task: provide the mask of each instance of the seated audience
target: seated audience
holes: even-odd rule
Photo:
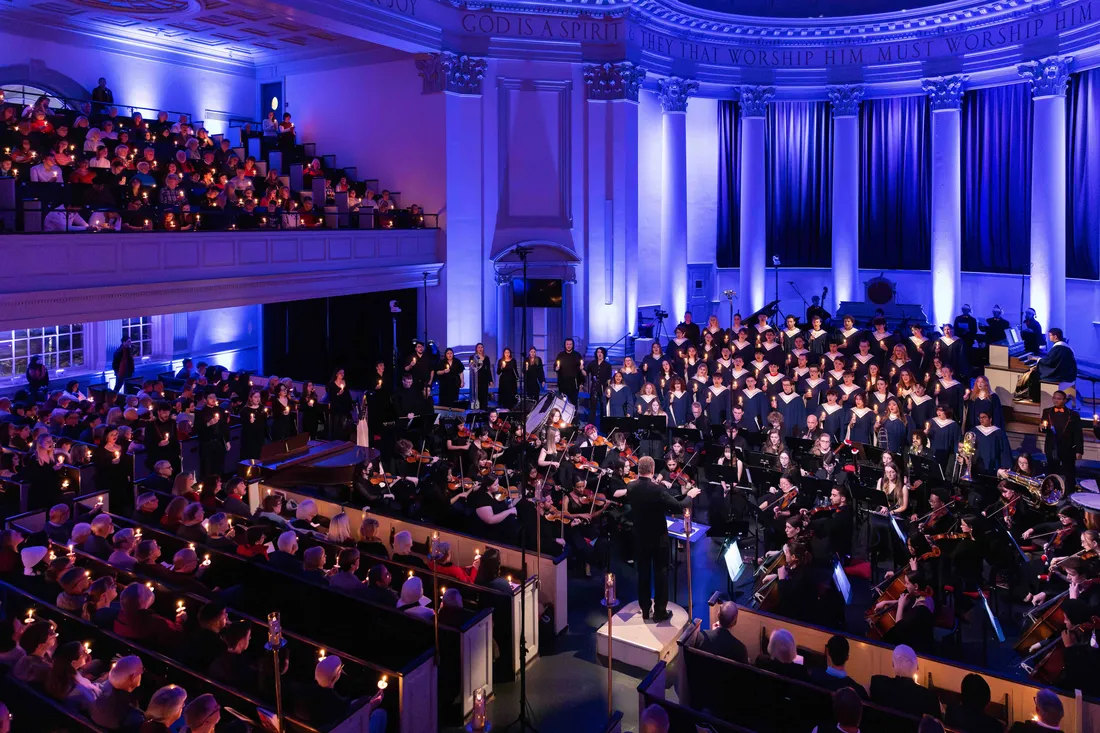
[[[1036,694],[1034,701],[1035,714],[1032,720],[1017,722],[1009,729],[1009,733],[1048,733],[1052,731],[1061,731],[1064,714],[1064,706],[1056,693],[1048,689],[1041,689]]]
[[[402,531],[394,535],[393,542],[394,551],[391,559],[419,569],[428,570],[427,564],[418,556],[412,554],[413,539],[411,533],[407,531]]]
[[[297,533],[290,531],[286,531],[279,535],[277,542],[277,550],[269,555],[268,560],[271,567],[276,568],[285,572],[297,575],[302,573],[302,563],[296,556],[299,546]]]
[[[398,602],[398,596],[390,587],[392,577],[386,566],[381,564],[376,564],[369,569],[367,577],[367,587],[362,593],[364,599],[385,606],[396,607]]]
[[[810,670],[810,681],[819,686],[832,690],[838,690],[842,688],[850,688],[856,691],[861,699],[867,699],[867,693],[863,686],[853,680],[846,672],[845,667],[849,657],[850,646],[846,637],[839,635],[834,635],[828,641],[825,648],[827,665],[824,670],[818,669]]]
[[[246,690],[256,679],[256,669],[246,653],[251,640],[251,626],[245,622],[231,623],[222,630],[221,635],[225,647],[211,663],[208,670],[211,677],[233,687]]]
[[[146,708],[145,715],[146,720],[140,729],[140,733],[169,733],[174,725],[182,715],[187,696],[186,690],[175,685],[168,685],[157,690],[152,696]]]
[[[303,712],[309,723],[315,727],[322,729],[344,720],[352,713],[365,705],[370,711],[368,733],[383,733],[386,729],[387,719],[385,711],[380,708],[384,694],[380,691],[372,696],[366,696],[353,700],[343,697],[335,688],[343,672],[343,662],[338,656],[330,655],[319,661],[316,666],[314,677],[316,684],[304,697],[306,703]]]
[[[122,733],[137,733],[144,722],[144,716],[140,708],[136,690],[140,685],[144,668],[141,659],[136,656],[124,656],[113,664],[108,674],[106,684],[90,708],[89,716],[94,723],[107,730]]]
[[[83,643],[76,641],[70,641],[58,646],[53,656],[52,665],[44,686],[45,691],[50,697],[83,714],[87,715],[102,691],[102,682],[93,682],[80,673],[88,665],[89,656]]]
[[[833,694],[832,707],[836,730],[842,733],[860,733],[860,724],[862,720],[863,708],[862,700],[856,691],[849,687],[838,688]],[[832,727],[828,725],[819,725],[813,729],[813,733],[832,733]]]
[[[898,645],[893,652],[893,660],[894,676],[874,675],[871,680],[870,697],[873,702],[917,716],[928,714],[938,718],[942,715],[939,701],[935,692],[918,684],[915,680],[918,674],[918,659],[913,649],[905,645]]]
[[[796,661],[797,655],[797,647],[793,635],[785,629],[777,629],[771,632],[767,646],[767,654],[759,656],[756,660],[756,666],[771,672],[802,681],[808,681],[808,675],[804,667]]]
[[[693,646],[708,653],[742,663],[747,663],[747,651],[743,643],[734,636],[733,629],[737,624],[738,608],[735,603],[728,601],[721,604],[716,626],[710,630],[700,630],[693,640]]]
[[[51,671],[54,651],[57,646],[56,625],[51,621],[34,621],[25,627],[20,637],[19,644],[25,654],[15,664],[11,673],[17,680],[40,686],[44,684]]]
[[[430,621],[434,616],[434,611],[429,607],[432,601],[423,595],[423,581],[414,574],[403,583],[398,602],[397,609],[417,618]]]
[[[149,610],[155,598],[153,590],[140,583],[131,583],[120,595],[121,610],[114,623],[113,632],[123,637],[140,642],[150,642],[159,647],[176,647],[182,640],[183,624],[186,620],[186,612],[180,611],[173,622]]]

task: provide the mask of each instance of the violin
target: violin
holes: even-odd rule
[[[448,482],[448,489],[451,491],[470,491],[477,485],[472,478],[463,478]]]
[[[399,477],[389,473],[372,475],[368,481],[373,485],[389,485],[394,483],[399,480]]]
[[[563,513],[561,509],[554,506],[546,507],[543,517],[544,520],[552,522],[562,522],[569,523],[576,519],[585,521],[586,517],[572,514],[568,512]]]
[[[637,457],[633,453],[633,449],[627,448],[619,454],[620,459],[627,463],[627,465],[632,467],[637,465],[638,461]]]
[[[504,446],[503,444],[488,437],[480,439],[479,445],[483,450],[493,452],[500,452],[504,450]]]
[[[602,436],[598,436],[590,442],[593,447],[601,447],[610,446],[611,442],[606,438]]]
[[[457,430],[457,436],[460,438],[468,438],[470,435],[470,430],[464,425],[460,425]]]
[[[1047,550],[1059,548],[1064,540],[1079,530],[1075,524],[1067,527],[1064,527],[1056,532],[1047,545],[1045,549]]]
[[[578,456],[574,463],[575,468],[586,470],[590,472],[596,472],[600,470],[600,466],[596,462],[586,459],[581,456]]]
[[[865,615],[866,619],[869,625],[868,638],[880,641],[897,622],[897,607],[896,602],[880,610],[875,608],[879,603],[899,601],[902,595],[908,592],[904,582],[905,572],[892,576],[889,584]],[[929,597],[933,596],[932,588],[923,588],[911,594],[920,597]]]
[[[1042,613],[1022,636],[1014,649],[1022,656],[1027,656],[1019,665],[1033,678],[1046,684],[1053,684],[1058,681],[1064,666],[1064,646],[1061,642],[1061,633],[1063,629],[1082,630],[1085,624],[1073,628],[1062,609],[1062,602],[1070,596],[1067,590],[1042,606]],[[1079,588],[1086,588],[1098,583],[1100,579],[1090,579],[1079,584]]]
[[[927,536],[927,539],[931,542],[936,542],[942,540],[955,540],[972,539],[972,532],[950,532],[941,534]]]
[[[831,505],[827,505],[814,508],[807,513],[810,518],[821,514],[830,514],[836,512],[840,508]]]
[[[425,450],[418,452],[414,450],[414,451],[405,457],[405,462],[409,464],[429,464],[435,459],[427,449]]]
[[[799,492],[798,488],[792,488],[790,491],[785,493],[780,500],[777,508],[782,511],[788,510],[793,502],[797,497]]]

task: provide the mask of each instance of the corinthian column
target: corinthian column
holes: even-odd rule
[[[857,285],[859,276],[859,218],[860,208],[859,185],[859,109],[864,90],[860,85],[829,86],[828,92],[833,114],[832,191],[831,219],[834,303],[856,300]]]
[[[961,303],[961,246],[962,242],[961,219],[962,214],[961,169],[961,104],[966,76],[951,76],[923,80],[923,89],[930,97],[933,111],[932,128],[931,257],[933,300],[933,318],[936,324],[952,323]]]
[[[440,52],[416,59],[416,67],[423,80],[423,94],[442,94],[445,113],[445,140],[444,170],[446,211],[445,266],[440,277],[446,293],[446,343],[460,353],[472,351],[476,343],[483,340],[488,324],[483,323],[484,313],[483,298],[470,298],[470,292],[483,293],[488,286],[485,262],[488,256],[484,235],[483,207],[482,83],[487,67],[487,60],[448,52]]]
[[[1072,57],[1051,57],[1019,65],[1019,74],[1031,82],[1033,94],[1033,149],[1030,240],[1031,267],[1030,272],[1031,307],[1035,309],[1040,322],[1067,330],[1071,324],[1066,319],[1066,183],[1067,155],[1065,94]]]
[[[662,306],[670,312],[677,323],[686,309],[687,299],[687,211],[686,112],[688,98],[698,90],[699,82],[675,77],[660,80],[659,97],[663,111],[663,163],[662,196],[664,207],[661,228]]]
[[[766,239],[765,156],[766,107],[776,91],[773,87],[755,86],[741,86],[740,92],[741,136],[740,158],[741,162],[740,181],[740,304],[742,314],[746,316],[765,305]]]

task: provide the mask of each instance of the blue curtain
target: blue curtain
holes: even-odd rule
[[[829,104],[825,102],[778,102],[768,105],[765,144],[765,189],[768,253],[769,266],[773,256],[779,256],[784,267],[829,267],[831,263],[831,238],[830,221],[832,124]]]
[[[722,267],[739,267],[739,207],[740,185],[740,117],[735,101],[721,100],[718,106],[718,132],[719,136],[717,218],[717,266]]]
[[[1066,271],[1071,278],[1100,279],[1100,181],[1100,74],[1095,69],[1072,75],[1067,98],[1067,178],[1067,238]]]
[[[931,131],[930,106],[925,96],[864,100],[860,113],[860,184],[861,216],[859,258],[860,266],[869,269],[929,269],[931,265],[930,247],[931,231]]]
[[[1033,118],[1030,83],[1021,83],[967,92],[962,103],[963,231],[962,268],[967,271],[1023,274],[1030,269],[1030,215]]]

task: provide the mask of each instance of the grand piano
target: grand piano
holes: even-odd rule
[[[250,482],[258,480],[268,486],[279,488],[288,488],[305,485],[322,486],[350,485],[354,478],[357,467],[377,456],[377,451],[348,441],[334,441],[312,440],[307,432],[285,440],[269,443],[262,449],[260,458],[241,461],[238,474]]]

